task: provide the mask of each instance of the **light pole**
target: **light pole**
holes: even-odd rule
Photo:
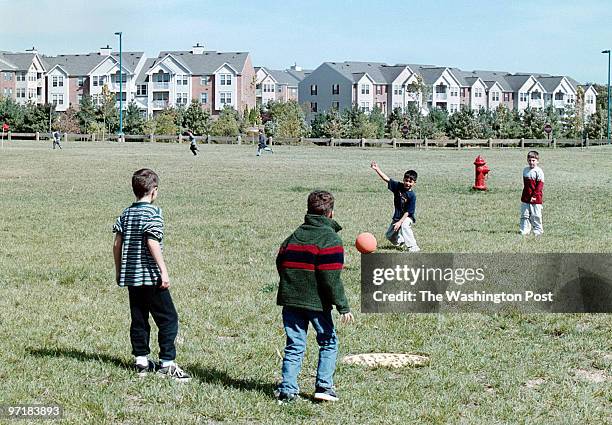
[[[601,51],[601,53],[609,55],[608,56],[608,73],[607,94],[607,135],[608,143],[609,145],[611,141],[610,138],[610,105],[610,56],[611,52],[609,48],[608,50]]]
[[[122,32],[115,32],[114,34],[119,36],[119,58],[120,90],[120,112],[119,110],[120,116],[120,122],[119,135],[123,137],[123,90],[122,67]]]

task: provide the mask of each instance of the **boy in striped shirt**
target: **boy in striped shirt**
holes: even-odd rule
[[[178,330],[178,316],[169,291],[169,277],[162,253],[163,248],[164,224],[161,209],[153,204],[158,195],[159,178],[152,169],[140,169],[132,175],[132,187],[137,201],[124,210],[113,227],[115,237],[113,248],[117,284],[121,287],[128,286],[131,317],[130,336],[132,347],[132,353],[135,357],[135,368],[140,376],[145,376],[147,372],[155,370],[155,364],[146,357],[150,354],[149,342],[150,332],[149,313],[159,328],[158,339],[160,347],[158,373],[181,381],[188,381],[191,377],[174,362],[176,354],[175,341]]]
[[[306,347],[306,339],[309,322],[317,333],[316,339],[319,346],[319,355],[314,398],[321,401],[338,401],[333,384],[338,348],[338,342],[332,318],[332,311],[334,304],[340,314],[341,322],[348,323],[354,320],[347,301],[340,275],[343,267],[344,253],[342,242],[337,233],[341,228],[333,218],[334,197],[331,193],[324,191],[313,191],[308,198],[308,209],[304,223],[299,227],[282,243],[276,261],[280,281],[276,304],[283,306],[282,313],[283,323],[286,335],[286,344],[282,369],[282,381],[276,393],[279,403],[293,401],[298,397],[299,388],[297,381]]]

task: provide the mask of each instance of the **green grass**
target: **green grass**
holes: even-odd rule
[[[392,213],[392,196],[368,165],[375,158],[386,173],[398,179],[408,167],[419,171],[416,238],[424,252],[609,252],[612,245],[612,151],[606,147],[583,150],[573,149],[541,150],[541,163],[546,175],[544,222],[546,235],[539,239],[518,236],[518,209],[526,150],[427,150],[375,148],[277,147],[274,154],[256,158],[254,146],[202,145],[199,157],[193,158],[186,145],[160,144],[67,143],[63,151],[51,150],[47,143],[11,142],[0,153],[0,403],[58,403],[64,406],[64,423],[200,423],[204,422],[303,423],[608,423],[612,420],[612,352],[610,315],[364,315],[359,313],[360,258],[352,243],[362,230],[374,233],[384,249],[383,235]],[[431,361],[424,368],[368,369],[338,364],[336,382],[341,401],[335,404],[316,404],[307,399],[290,406],[277,406],[271,393],[279,378],[284,339],[279,308],[275,304],[277,277],[274,262],[279,243],[303,220],[307,193],[316,187],[330,190],[336,195],[336,215],[347,252],[344,282],[358,322],[351,326],[338,325],[341,355],[371,352],[407,352],[428,355]],[[151,167],[161,175],[159,203],[166,219],[165,257],[170,273],[172,292],[180,317],[177,361],[196,378],[188,384],[179,384],[153,376],[140,380],[130,372],[129,313],[126,290],[114,285],[111,227],[121,210],[132,202],[130,175],[138,168]],[[481,152],[491,169],[488,193],[472,192],[474,158]],[[316,342],[311,334],[300,383],[305,395],[312,391],[316,362]],[[584,378],[581,371],[593,372],[608,379],[600,383]],[[525,384],[540,377],[545,382],[533,388]]]

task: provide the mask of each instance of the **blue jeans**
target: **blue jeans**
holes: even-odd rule
[[[305,351],[306,345],[308,326],[310,322],[317,333],[316,339],[319,346],[319,355],[315,387],[326,389],[333,388],[333,376],[335,371],[338,348],[338,340],[336,335],[332,318],[331,310],[322,312],[284,306],[282,311],[283,323],[287,338],[282,369],[282,382],[278,388],[280,392],[288,394],[296,394],[300,391],[297,382]]]

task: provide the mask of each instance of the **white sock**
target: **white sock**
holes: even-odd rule
[[[174,360],[161,360],[160,358],[161,366],[163,368],[175,365],[175,364]]]
[[[137,365],[144,366],[148,366],[148,360],[147,356],[136,356],[135,358],[135,362]]]

